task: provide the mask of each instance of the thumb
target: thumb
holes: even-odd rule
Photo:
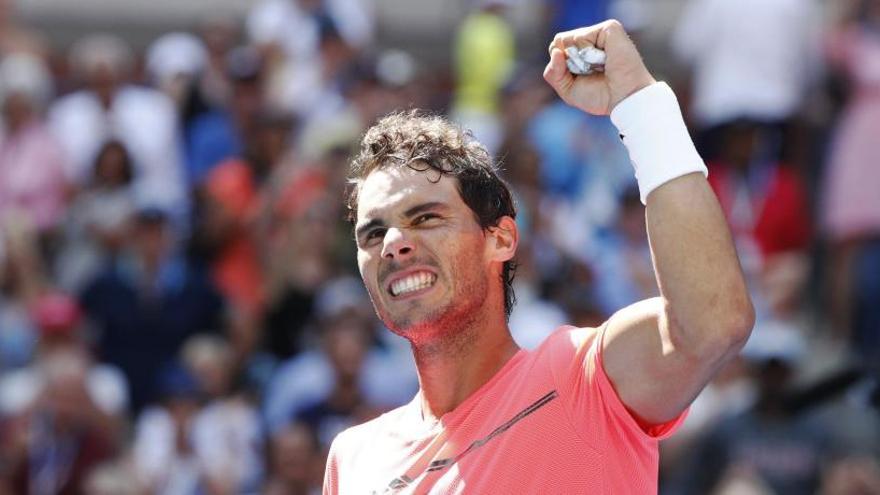
[[[554,46],[550,52],[550,60],[544,70],[543,75],[546,82],[556,91],[559,96],[565,100],[574,82],[574,77],[568,70],[565,61],[565,56],[562,50]]]

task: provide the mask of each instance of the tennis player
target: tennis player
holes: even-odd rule
[[[510,287],[518,238],[513,201],[482,146],[442,118],[410,113],[387,116],[367,132],[351,169],[354,186],[348,201],[355,230],[360,271],[377,313],[386,326],[411,342],[421,389],[410,403],[340,434],[333,442],[325,474],[324,493],[537,494],[645,494],[657,492],[658,441],[675,431],[688,406],[714,374],[747,341],[755,316],[724,217],[706,179],[707,171],[686,130],[676,98],[668,86],[653,79],[619,21],[612,21],[557,34],[543,76],[565,102],[588,113],[610,116],[630,154],[646,211],[648,231],[660,296],[624,307],[598,328],[560,327],[533,352],[517,348],[506,322],[514,300]],[[565,47],[597,47],[607,53],[604,73],[574,77],[565,66]]]

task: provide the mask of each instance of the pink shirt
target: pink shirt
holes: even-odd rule
[[[13,135],[0,136],[0,210],[3,214],[13,211],[24,214],[39,229],[48,229],[57,224],[64,212],[65,202],[64,157],[59,144],[43,125],[38,123],[31,123]]]
[[[376,493],[417,494],[501,493],[636,494],[657,493],[658,440],[672,434],[685,415],[665,424],[643,429],[623,405],[602,368],[601,329],[560,327],[535,351],[520,350],[496,375],[454,410],[435,423],[422,419],[419,395],[408,404],[367,423],[346,430],[333,441],[325,474],[324,494]]]

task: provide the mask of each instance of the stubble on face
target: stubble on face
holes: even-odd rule
[[[443,178],[439,181],[431,181],[422,173],[390,172],[390,184],[381,191],[407,190],[411,196],[401,202],[401,209],[408,207],[414,202],[439,200],[453,205],[454,226],[411,233],[416,254],[402,261],[372,256],[372,263],[378,264],[374,270],[361,271],[378,317],[393,332],[407,339],[419,354],[454,353],[476,340],[475,330],[484,314],[489,286],[489,273],[482,259],[484,236],[471,211],[461,199],[453,179]],[[389,275],[414,266],[431,267],[438,277],[433,290],[440,292],[408,300],[396,300],[388,294],[387,283]],[[396,196],[380,194],[372,198],[372,202],[399,201]]]
[[[448,260],[453,263],[445,270],[440,269],[441,276],[453,279],[438,281],[451,286],[451,294],[439,305],[428,308],[422,301],[414,300],[408,311],[394,313],[380,302],[373,301],[378,316],[391,331],[409,340],[414,349],[421,355],[457,354],[476,340],[476,329],[482,316],[488,285],[485,273],[474,273],[474,266],[461,266],[460,260]]]

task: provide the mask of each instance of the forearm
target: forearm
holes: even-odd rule
[[[648,234],[659,288],[665,301],[671,342],[695,351],[722,351],[744,341],[750,331],[753,319],[753,311],[740,266],[726,221],[717,200],[706,179],[700,173],[693,173],[672,180],[655,189],[648,197],[646,212]]]
[[[717,200],[706,179],[707,170],[688,133],[676,97],[666,84],[656,83],[643,88],[616,106],[610,116],[619,130],[636,172],[641,198],[646,206],[648,234],[659,288],[665,301],[662,330],[668,332],[668,340],[672,345],[680,344],[684,350],[703,351],[723,350],[727,343],[743,340],[751,328],[752,311],[745,284],[727,224]]]

